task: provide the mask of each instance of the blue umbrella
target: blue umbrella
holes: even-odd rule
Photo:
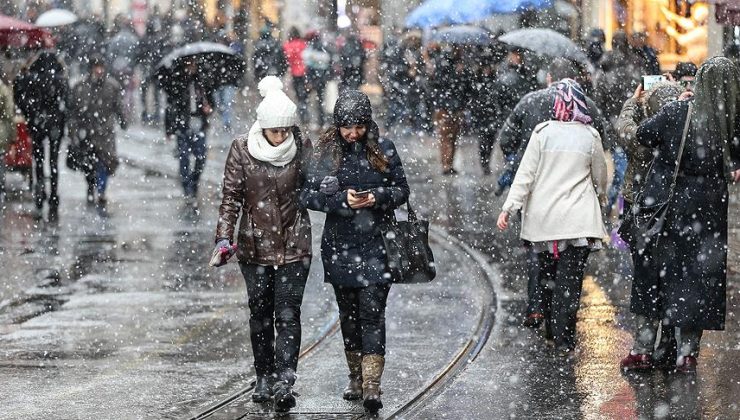
[[[432,41],[455,44],[478,45],[491,45],[494,41],[494,37],[485,29],[479,27],[467,25],[462,25],[458,26],[453,26],[439,29],[432,32],[427,40]]]
[[[542,8],[550,6],[552,0],[428,0],[409,14],[404,24],[408,27],[417,27],[424,28],[436,26],[468,23],[482,20],[494,14],[514,13],[522,10],[526,7]]]

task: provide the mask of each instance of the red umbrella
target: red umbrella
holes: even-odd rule
[[[54,41],[50,32],[44,29],[32,24],[18,20],[8,16],[0,15],[0,47],[27,48],[48,48],[54,46]]]

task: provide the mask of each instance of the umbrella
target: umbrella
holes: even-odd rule
[[[527,7],[533,7],[538,9],[550,6],[552,0],[427,0],[408,15],[405,21],[406,27],[418,27],[425,28],[443,25],[460,24],[479,21],[487,18],[494,14],[506,14],[519,12]]]
[[[461,25],[457,26],[453,26],[433,31],[428,38],[427,42],[438,42],[454,44],[477,45],[491,45],[494,41],[494,37],[486,29],[475,26],[467,25]]]
[[[0,47],[25,48],[43,48],[52,47],[54,44],[51,34],[46,30],[35,25],[12,18],[4,15],[0,15]]]
[[[51,9],[41,14],[36,21],[36,25],[42,27],[51,27],[70,25],[78,20],[77,16],[73,13],[64,9]]]
[[[155,68],[153,78],[165,81],[176,75],[187,57],[195,59],[198,64],[199,73],[204,76],[213,89],[223,85],[237,85],[244,75],[246,64],[243,58],[230,48],[221,44],[209,42],[197,42],[186,45],[171,52],[160,61]]]
[[[499,37],[498,40],[510,45],[530,50],[538,54],[556,57],[561,57],[580,62],[587,62],[588,60],[585,54],[573,41],[561,34],[550,29],[536,28],[527,28],[509,32]]]

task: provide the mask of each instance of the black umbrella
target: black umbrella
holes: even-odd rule
[[[183,65],[190,59],[195,60],[198,65],[198,72],[212,89],[225,85],[237,85],[243,77],[246,68],[246,64],[243,58],[227,46],[221,44],[209,42],[195,42],[174,50],[163,58],[156,66],[152,77],[161,82],[166,82],[173,77],[183,72]]]
[[[561,34],[550,29],[536,28],[527,28],[512,31],[500,36],[498,40],[510,45],[530,50],[536,53],[553,57],[561,57],[584,63],[588,61],[584,52],[573,41]]]

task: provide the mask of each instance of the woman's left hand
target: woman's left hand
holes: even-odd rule
[[[373,193],[369,193],[368,195],[363,197],[359,197],[355,195],[356,190],[352,189],[347,189],[347,199],[349,206],[353,209],[366,208],[371,207],[375,205],[375,198]]]

